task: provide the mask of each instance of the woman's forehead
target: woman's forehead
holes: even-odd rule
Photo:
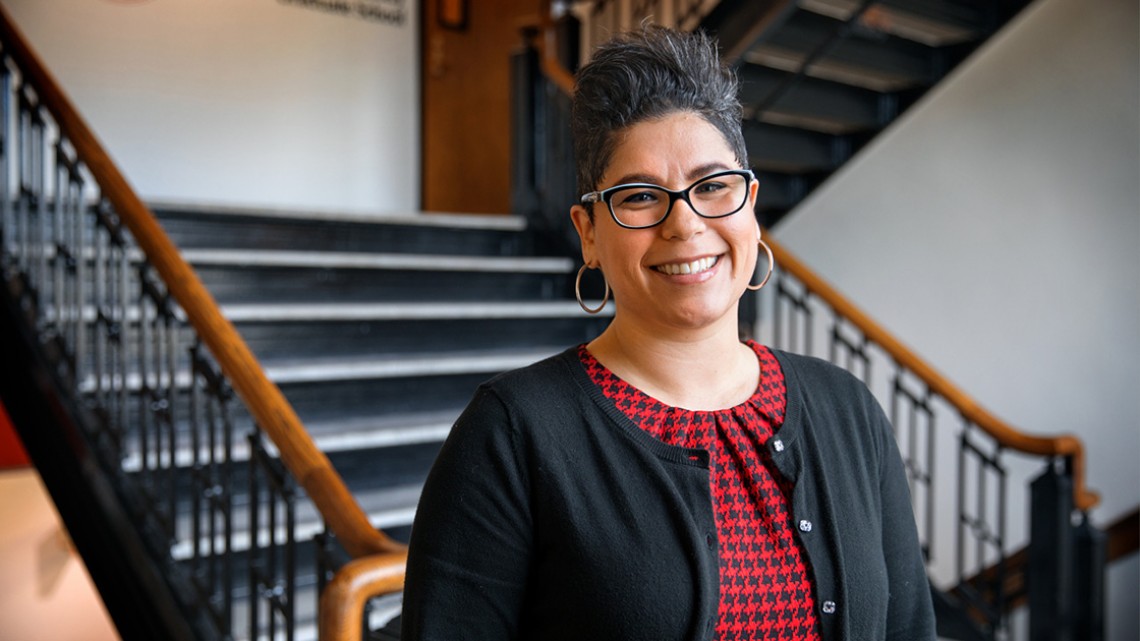
[[[616,133],[613,150],[602,178],[604,186],[633,182],[646,182],[658,184],[665,182],[692,181],[716,171],[738,168],[735,155],[720,131],[700,115],[690,112],[676,112],[665,116],[636,123]]]

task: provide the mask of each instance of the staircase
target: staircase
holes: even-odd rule
[[[519,218],[425,215],[373,222],[310,213],[290,214],[249,211],[206,211],[156,205],[156,215],[298,413],[319,447],[326,453],[374,524],[396,539],[406,542],[423,479],[450,427],[479,383],[500,371],[524,366],[598,334],[609,319],[585,315],[572,297],[575,263],[566,257],[533,255],[531,239]],[[311,561],[297,576],[297,586],[309,592],[298,596],[297,603],[316,605],[315,536],[323,530],[319,513],[301,508],[297,515],[298,558]],[[384,624],[398,609],[398,598],[374,605],[373,623]],[[188,550],[189,540],[175,542],[175,550]],[[312,625],[313,611],[301,616]],[[180,460],[190,460],[189,452],[179,452]]]
[[[183,611],[181,638],[316,638],[318,593],[339,566],[366,556],[330,533],[338,528],[305,475],[290,471],[285,448],[255,408],[237,404],[218,349],[208,348],[172,279],[156,278],[156,252],[128,230],[130,202],[109,204],[105,183],[96,202],[46,190],[36,168],[3,166],[5,208],[0,229],[0,266],[4,271],[3,337],[40,350],[27,358],[36,378],[76,382],[77,398],[61,398],[78,429],[62,434],[25,434],[57,502],[90,481],[132,487],[94,494],[121,509],[103,520],[138,523],[138,533],[110,538],[128,560],[146,556],[152,564],[151,592],[171,591],[159,611]],[[576,260],[560,247],[572,183],[551,176],[572,166],[550,139],[562,136],[546,113],[532,120],[530,154],[553,152],[555,157],[516,166],[516,197],[529,208],[523,217],[410,216],[379,221],[323,213],[153,207],[153,213],[289,402],[375,529],[405,541],[423,478],[451,424],[479,382],[598,335],[609,318],[584,314],[572,298]],[[767,343],[808,354],[827,344],[831,359],[848,365],[881,393],[899,432],[916,499],[916,513],[936,584],[942,634],[956,639],[995,638],[1012,604],[1004,581],[1012,572],[1004,511],[994,520],[984,507],[1005,501],[1006,451],[1031,455],[1043,470],[1042,514],[1058,523],[1087,511],[1097,499],[1083,487],[1083,453],[1076,439],[1016,435],[1016,446],[1000,439],[1011,429],[986,414],[774,244],[780,272],[747,325]],[[757,215],[772,224],[997,26],[973,13],[941,30],[903,15],[957,16],[966,2],[883,2],[876,11],[830,0],[807,2],[722,2],[697,19],[722,24],[721,41],[738,53],[749,111],[747,137],[767,193]],[[931,456],[935,444],[959,449],[981,477],[1000,477],[1000,495],[980,494],[982,509],[947,481],[934,487]],[[392,638],[400,597],[374,599],[366,619],[376,638]],[[4,96],[20,95],[20,118],[43,144],[41,92],[6,86]],[[933,539],[953,533],[978,554],[949,573]],[[43,153],[66,180],[83,181],[82,159],[65,143]],[[25,417],[37,415],[18,397],[34,395],[10,375],[0,380],[5,403]],[[142,588],[128,600],[108,605],[121,628],[147,596]],[[564,108],[555,91],[543,85],[519,106]],[[1058,527],[1066,547],[1087,531]],[[881,62],[875,81],[851,70]],[[933,30],[944,35],[935,44],[909,41]],[[61,470],[81,459],[82,475],[65,478]],[[74,230],[54,227],[68,215],[81,221]],[[98,546],[80,542],[85,558],[98,559]],[[96,517],[69,517],[74,533]],[[958,511],[934,518],[950,496]],[[1067,566],[1045,569],[1043,576],[1069,576]],[[521,60],[519,77],[542,79]],[[934,431],[934,423],[962,425],[959,431]],[[98,584],[116,568],[92,570]],[[79,293],[63,283],[78,274]],[[868,26],[892,24],[887,35]]]

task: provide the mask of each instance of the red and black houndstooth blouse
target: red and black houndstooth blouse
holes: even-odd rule
[[[665,405],[622,380],[595,359],[583,344],[578,355],[595,385],[636,425],[662,442],[681,447],[706,449],[710,455],[710,489],[719,538],[720,592],[716,640],[780,639],[813,640],[820,639],[810,568],[790,520],[788,503],[792,488],[770,463],[765,443],[782,426],[786,404],[784,376],[776,359],[766,347],[749,341],[760,362],[761,375],[757,390],[747,401],[731,408],[714,411],[694,411]]]

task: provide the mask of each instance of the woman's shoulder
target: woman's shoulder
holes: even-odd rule
[[[821,358],[788,352],[773,348],[768,348],[780,364],[786,379],[794,377],[807,389],[820,389],[852,392],[860,395],[869,394],[863,381],[849,371]]]
[[[548,394],[555,388],[573,383],[573,372],[572,367],[577,361],[577,345],[526,366],[500,373],[483,383],[480,387],[493,390],[499,394],[514,397],[526,397],[538,394]]]
[[[526,366],[498,374],[479,385],[469,408],[494,405],[497,412],[505,412],[516,419],[538,415],[550,417],[566,410],[564,406],[580,396],[575,380],[574,367],[578,364],[577,350],[575,346]]]
[[[788,394],[788,413],[812,424],[812,430],[833,440],[842,448],[873,444],[876,449],[882,448],[892,433],[889,422],[880,403],[863,381],[851,372],[823,359],[773,350],[784,371]],[[847,429],[830,429],[841,424]]]

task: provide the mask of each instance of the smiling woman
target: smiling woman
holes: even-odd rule
[[[614,319],[599,337],[527,368],[502,375],[481,386],[452,430],[427,481],[413,528],[404,600],[403,639],[934,639],[933,613],[903,469],[888,421],[863,385],[836,367],[738,339],[736,309],[754,277],[762,232],[752,212],[759,186],[747,166],[734,75],[720,64],[714,43],[704,35],[649,28],[605,43],[578,75],[573,121],[581,200],[569,212],[582,241],[583,267],[601,270],[615,304]]]

